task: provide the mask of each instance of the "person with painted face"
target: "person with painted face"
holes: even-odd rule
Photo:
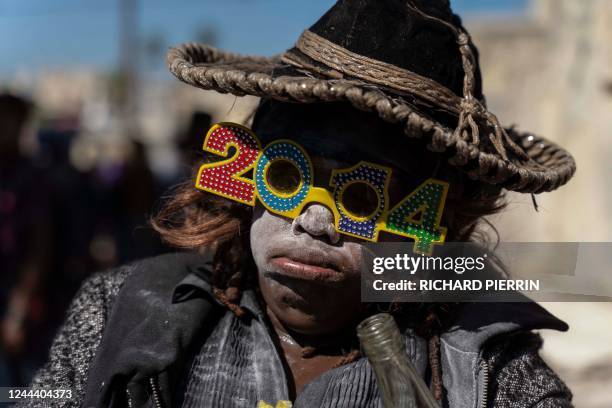
[[[169,68],[181,81],[205,89],[262,97],[250,130],[222,123],[219,134],[209,133],[205,148],[229,159],[234,176],[223,181],[209,171],[219,163],[206,163],[196,179],[178,187],[152,222],[165,241],[185,251],[142,261],[90,277],[77,296],[52,349],[49,363],[38,374],[33,385],[73,389],[74,399],[66,406],[245,407],[381,407],[382,403],[373,370],[361,353],[355,331],[358,322],[382,310],[392,314],[406,339],[406,352],[441,407],[571,407],[571,392],[537,354],[542,342],[532,329],[567,330],[567,326],[534,303],[490,304],[370,304],[360,300],[360,266],[364,237],[373,237],[366,222],[379,206],[395,205],[429,179],[441,180],[447,189],[440,221],[447,241],[487,240],[478,228],[484,217],[502,210],[505,190],[535,194],[556,189],[568,181],[576,169],[571,155],[544,139],[503,127],[485,105],[476,49],[447,1],[340,0],[280,58],[243,57],[198,44],[187,44],[169,51]],[[386,183],[357,183],[336,202],[328,182],[343,169],[351,169],[359,163],[370,163],[369,175],[383,168],[393,170]],[[375,234],[378,241],[411,241],[388,220]],[[271,161],[261,169],[253,164],[258,156],[247,151],[275,152],[273,147],[294,161]],[[321,192],[321,200],[290,202],[300,188]],[[338,207],[357,216],[355,223],[337,221],[346,215]],[[299,168],[307,152],[310,167]]]

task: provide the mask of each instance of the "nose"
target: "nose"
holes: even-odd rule
[[[332,212],[327,207],[317,204],[313,204],[308,207],[293,221],[292,226],[293,233],[296,235],[305,232],[313,236],[318,237],[322,236],[328,238],[331,244],[335,244],[339,241],[340,237],[334,226],[334,217]]]

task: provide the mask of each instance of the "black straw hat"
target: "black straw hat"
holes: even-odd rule
[[[167,55],[170,71],[181,80],[196,87],[237,95],[252,95],[290,102],[305,103],[348,101],[357,109],[376,112],[383,120],[401,125],[406,135],[427,140],[429,149],[444,155],[451,164],[464,171],[471,177],[518,192],[537,193],[554,190],[567,182],[574,174],[576,167],[573,157],[562,148],[543,138],[511,128],[504,128],[487,108],[483,97],[477,51],[457,16],[453,14],[447,0],[339,0],[322,18],[300,36],[294,47],[280,56],[270,58],[241,55],[222,51],[206,45],[191,43],[171,49]]]

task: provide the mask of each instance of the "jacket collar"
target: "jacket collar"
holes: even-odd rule
[[[488,369],[485,365],[482,354],[487,342],[497,337],[515,332],[542,329],[550,329],[565,331],[569,328],[566,323],[558,319],[536,303],[524,297],[524,302],[516,303],[473,303],[465,305],[452,328],[440,337],[440,348],[442,371],[442,378],[447,394],[449,405],[455,408],[471,408],[479,406],[483,403],[484,396],[487,391],[486,379],[488,375]]]

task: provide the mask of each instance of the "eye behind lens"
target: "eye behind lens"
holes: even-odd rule
[[[368,218],[374,215],[377,211],[380,204],[378,195],[373,186],[365,182],[353,182],[344,188],[340,197],[340,201],[343,207],[352,215],[358,218]]]
[[[302,182],[302,176],[297,166],[291,161],[284,159],[274,159],[268,166],[266,173],[266,180],[271,189],[273,189],[275,193],[282,195],[290,195],[296,192],[300,189]]]

